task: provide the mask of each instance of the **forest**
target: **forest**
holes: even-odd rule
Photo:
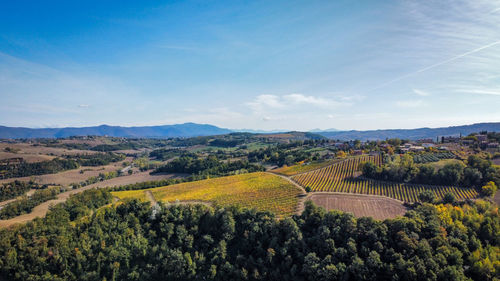
[[[64,159],[56,158],[51,160],[38,162],[33,163],[23,162],[19,164],[12,164],[4,165],[0,167],[0,179],[6,178],[21,177],[31,176],[36,175],[51,174],[66,170],[75,169],[79,167],[78,162],[72,159]]]
[[[198,158],[185,156],[183,157],[177,158],[169,162],[165,165],[156,169],[151,173],[184,173],[202,175],[209,175],[224,176],[239,173],[253,172],[266,170],[261,165],[251,164],[246,161],[239,160],[227,162],[220,161],[215,155],[211,155],[205,158]]]
[[[500,222],[497,208],[486,201],[471,202],[460,206],[423,204],[399,218],[377,221],[370,218],[356,218],[349,214],[338,211],[327,212],[307,201],[303,214],[277,221],[272,213],[236,208],[216,209],[202,205],[159,205],[155,207],[134,200],[113,206],[96,209],[112,202],[109,192],[102,190],[90,190],[71,197],[66,203],[55,206],[45,217],[14,228],[0,230],[0,273],[9,280],[493,280],[498,277],[499,262]]]

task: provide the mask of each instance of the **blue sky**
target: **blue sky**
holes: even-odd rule
[[[0,13],[0,125],[42,127],[82,126],[104,124],[129,126],[170,124],[188,122],[208,123],[229,128],[308,130],[318,128],[365,129],[434,127],[500,120],[500,1],[463,1],[203,1],[189,2],[167,1],[77,1],[20,1],[4,2]]]

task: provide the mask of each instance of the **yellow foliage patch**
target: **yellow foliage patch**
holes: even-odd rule
[[[297,210],[298,204],[298,195],[303,192],[294,185],[281,177],[267,173],[261,172],[253,173],[223,177],[185,183],[143,190],[113,192],[113,195],[121,199],[126,198],[139,198],[146,201],[145,192],[150,190],[156,200],[171,203],[178,201],[200,201],[211,202],[220,206],[225,206],[236,205],[247,208],[255,208],[261,211],[270,211],[279,216],[288,216],[293,214]]]

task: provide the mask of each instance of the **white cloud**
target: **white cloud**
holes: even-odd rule
[[[255,100],[247,103],[248,106],[255,111],[261,110],[264,107],[276,108],[280,108],[284,106],[281,101],[279,96],[273,95],[258,95]]]
[[[333,99],[313,96],[308,96],[301,94],[292,94],[277,96],[279,95],[271,95],[267,94],[257,96],[254,101],[248,102],[245,104],[249,107],[255,112],[260,112],[269,109],[277,110],[278,109],[285,110],[294,108],[307,106],[311,107],[322,108],[327,108],[336,107],[342,105],[350,105],[351,103],[344,101],[337,101]]]
[[[339,102],[330,99],[320,98],[322,97],[307,96],[300,94],[289,94],[291,95],[286,95],[282,98],[292,104],[307,104],[320,107],[325,106],[335,106],[339,104]]]
[[[430,93],[429,92],[417,89],[413,89],[413,91],[416,95],[421,96],[430,96]]]
[[[396,102],[396,106],[404,108],[415,108],[420,107],[426,104],[421,100],[404,100],[402,101],[398,101]]]
[[[500,89],[458,89],[460,90],[456,90],[456,92],[467,93],[471,94],[484,95],[496,95],[500,96]]]
[[[88,108],[91,106],[88,104],[81,104],[77,106],[80,108]]]

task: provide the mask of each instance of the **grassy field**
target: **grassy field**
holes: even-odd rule
[[[309,186],[313,191],[320,192],[334,192],[353,193],[385,196],[408,202],[413,202],[418,201],[418,194],[425,190],[431,190],[437,198],[441,198],[448,192],[454,193],[458,200],[477,197],[478,193],[474,189],[449,186],[437,186],[378,181],[374,180],[360,178],[359,164],[363,161],[372,161],[380,165],[380,156],[362,156],[364,157],[353,158],[307,173],[300,174],[291,178],[296,182],[305,187]]]
[[[145,192],[150,191],[156,200],[164,202],[189,201],[197,201],[210,202],[220,206],[238,205],[242,207],[251,208],[270,211],[279,216],[288,216],[296,212],[298,205],[298,195],[302,193],[300,189],[285,179],[268,173],[259,172],[232,176],[217,178],[185,183],[162,187],[143,190],[113,192],[112,194],[120,199],[129,198],[138,198],[142,200],[147,200]]]
[[[432,165],[437,170],[441,169],[444,165],[449,164],[460,163],[464,163],[460,160],[456,159],[444,159],[436,162],[426,163]]]
[[[322,168],[340,161],[342,160],[330,160],[328,161],[317,161],[289,166],[283,166],[283,167],[272,170],[271,172],[288,176],[291,176],[311,171],[317,169]]]

